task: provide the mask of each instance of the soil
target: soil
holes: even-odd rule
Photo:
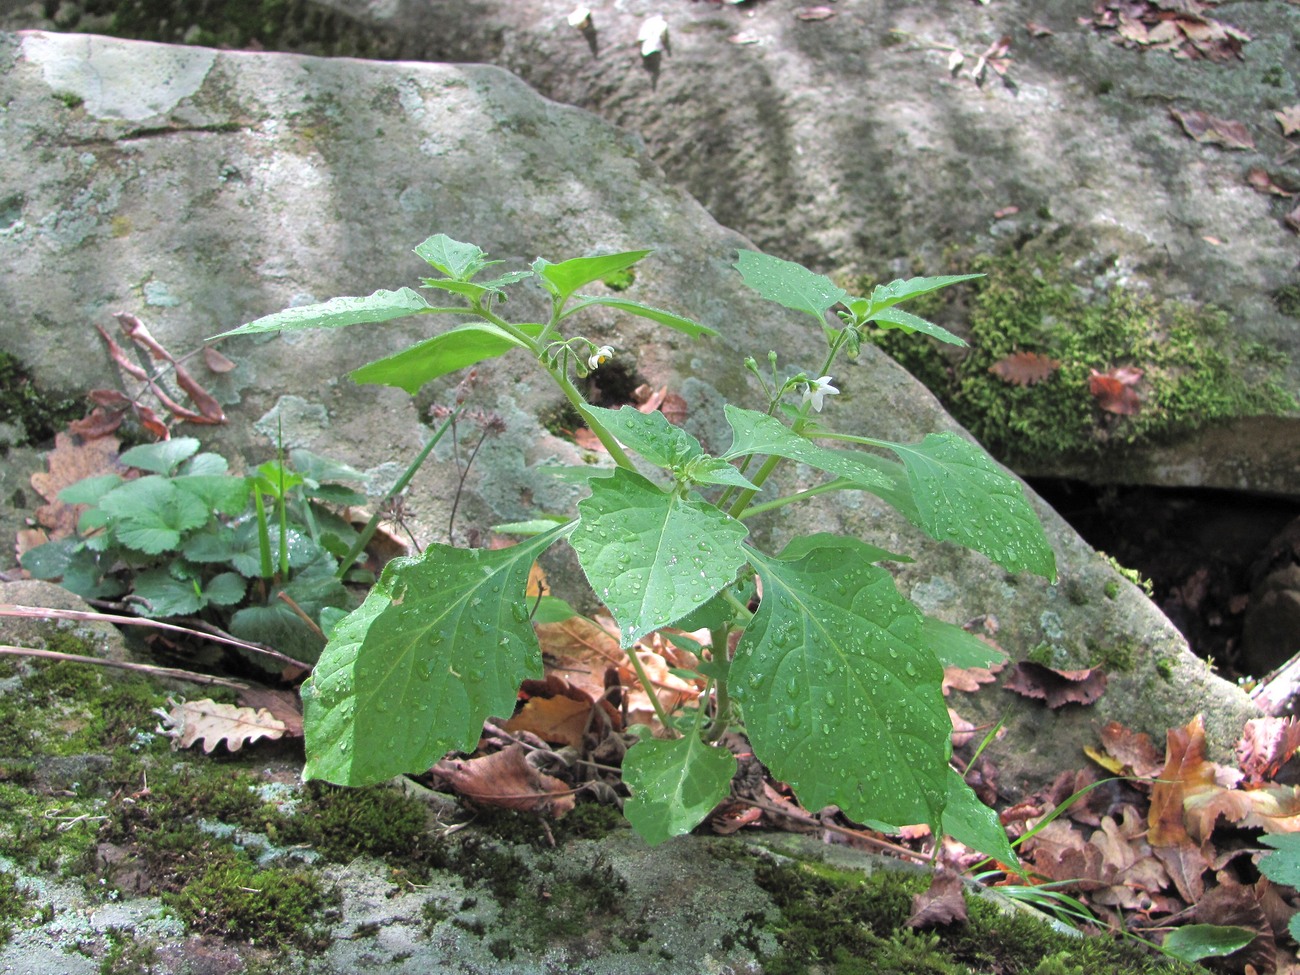
[[[1271,654],[1243,647],[1245,620],[1252,607],[1252,593],[1279,562],[1300,557],[1291,553],[1300,520],[1300,501],[1245,493],[1140,486],[1092,485],[1076,481],[1039,479],[1030,483],[1090,544],[1152,582],[1152,598],[1186,638],[1195,654],[1213,663],[1220,675],[1230,680],[1261,676],[1284,662],[1290,654],[1281,648]]]

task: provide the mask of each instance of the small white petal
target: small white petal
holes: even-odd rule
[[[660,15],[653,15],[641,24],[636,40],[641,44],[641,53],[643,57],[648,57],[663,50],[666,42],[668,31],[667,21]]]
[[[579,30],[583,30],[590,26],[591,22],[592,13],[589,7],[580,4],[574,8],[567,18],[568,24],[572,27]]]

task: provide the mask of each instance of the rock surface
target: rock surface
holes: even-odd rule
[[[716,225],[693,199],[669,185],[632,138],[580,111],[548,102],[498,68],[400,65],[178,48],[84,36],[34,33],[7,37],[0,49],[5,185],[21,186],[18,214],[0,243],[9,272],[0,287],[5,316],[0,345],[21,350],[46,382],[66,388],[116,383],[92,326],[119,309],[141,314],[162,344],[180,353],[198,348],[203,338],[295,302],[415,283],[421,264],[406,248],[436,230],[479,244],[510,263],[654,246],[629,295],[718,326],[724,338],[708,343],[655,332],[644,321],[595,317],[589,336],[617,345],[627,372],[680,391],[688,402],[688,428],[707,445],[723,444],[720,401],[752,398],[738,363],[744,354],[778,348],[793,368],[812,349],[799,322],[748,293],[728,264],[747,240]],[[1032,746],[1006,749],[1003,785],[1013,793],[1078,760],[1078,750],[1107,720],[1121,720],[1158,737],[1204,708],[1212,740],[1221,750],[1232,743],[1251,708],[1240,691],[1214,679],[1167,622],[1049,509],[1042,512],[1061,567],[1057,585],[1009,575],[973,553],[922,540],[880,501],[839,493],[754,521],[756,539],[777,544],[802,531],[839,530],[918,557],[897,579],[925,611],[957,623],[989,613],[1001,620],[999,642],[1017,659],[1036,651],[1063,665],[1127,660],[1098,706],[1047,712],[1001,693],[984,695],[991,710],[1009,709],[1011,736]],[[198,430],[235,457],[258,464],[274,450],[266,432],[375,471],[410,458],[428,431],[414,402],[396,390],[355,386],[340,375],[411,340],[415,326],[399,323],[224,342],[222,350],[238,364],[232,372],[200,375],[225,401],[228,425]],[[478,397],[502,416],[507,430],[482,449],[458,517],[462,526],[479,528],[544,510],[566,510],[576,499],[571,486],[539,482],[526,465],[547,458],[577,458],[574,446],[541,430],[538,419],[556,404],[524,362],[508,357],[481,366]],[[884,356],[868,349],[833,405],[844,424],[901,442],[954,426],[930,395]],[[456,491],[452,464],[427,464],[411,490],[406,510],[425,539],[440,534]],[[553,566],[558,587],[578,597],[571,561]]]
[[[1217,305],[1231,315],[1233,371],[1252,383],[1269,374],[1283,389],[1300,390],[1300,279],[1295,268],[1295,234],[1283,221],[1295,200],[1251,190],[1245,175],[1262,168],[1282,190],[1300,188],[1300,171],[1272,112],[1300,102],[1300,65],[1291,39],[1300,32],[1300,11],[1292,5],[1237,2],[1216,5],[1212,17],[1250,35],[1237,60],[1177,60],[1169,53],[1122,48],[1080,19],[1091,11],[1012,0],[988,6],[955,0],[929,3],[839,4],[825,18],[778,0],[731,5],[637,1],[593,5],[593,29],[584,34],[568,25],[569,0],[375,0],[362,4],[328,0],[277,7],[255,23],[217,23],[181,9],[160,24],[78,3],[61,3],[57,23],[177,40],[195,37],[276,48],[409,59],[490,62],[506,67],[548,97],[590,109],[643,138],[651,157],[721,223],[740,231],[769,251],[816,267],[889,278],[923,265],[934,273],[955,253],[968,265],[971,254],[1012,251],[1063,258],[1068,278],[1101,296],[1121,285],[1129,292]],[[1281,418],[1238,417],[1223,425],[1095,457],[1031,456],[1017,468],[1025,473],[1117,482],[1220,487],[1300,495],[1300,413]],[[1255,148],[1237,150],[1194,142],[1170,112],[1198,111],[1245,124]],[[661,12],[669,23],[668,45],[662,54],[643,60],[636,39],[642,22]],[[980,56],[1005,35],[1010,41],[1004,82],[989,69],[981,86],[969,77]],[[1289,366],[1263,368],[1246,360],[1249,345],[1290,355]],[[50,23],[30,4],[9,16],[10,24]],[[948,70],[955,51],[964,56],[959,70]],[[1097,370],[1133,363],[1095,362]]]

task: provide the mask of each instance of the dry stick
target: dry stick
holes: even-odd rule
[[[311,629],[323,639],[327,639],[324,632],[316,622],[284,591],[280,591],[276,597],[285,602],[294,613]]]
[[[157,676],[169,677],[200,684],[217,684],[243,690],[249,689],[250,685],[230,680],[183,670],[52,651],[47,650],[6,645],[0,645],[0,655],[29,656],[62,661],[67,661],[137,671]]]
[[[107,622],[125,625],[144,626],[211,640],[275,658],[287,664],[306,670],[312,670],[310,665],[281,653],[256,644],[235,638],[220,632],[211,633],[174,625],[151,619],[93,612],[34,607],[11,604],[0,604],[0,616],[45,619],[65,619],[94,622]]]
[[[799,813],[759,800],[733,795],[731,799],[790,819],[796,822],[825,829],[854,839],[877,849],[928,863],[930,856],[877,838],[860,831],[824,822],[806,813]]]

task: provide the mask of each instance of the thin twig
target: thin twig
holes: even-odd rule
[[[311,665],[257,644],[235,638],[214,627],[189,628],[145,618],[93,612],[34,607],[12,604],[0,604],[0,616],[45,619],[66,619],[93,622],[107,622],[122,625],[135,625],[175,632],[233,646],[253,652],[269,656],[301,669],[310,670]]]
[[[798,812],[759,800],[733,795],[731,799],[792,820],[799,823],[824,829],[848,837],[877,849],[923,862],[929,862],[929,856],[872,836],[864,832],[824,822],[806,813]]]
[[[46,650],[6,645],[0,645],[0,655],[27,656],[123,669],[147,673],[156,676],[174,678],[198,684],[217,684],[243,690],[249,689],[250,685],[226,679],[175,668],[170,668]]]
[[[284,591],[280,591],[277,595],[278,598],[285,602],[294,613],[303,620],[305,624],[323,639],[327,639],[324,632],[316,622]]]

